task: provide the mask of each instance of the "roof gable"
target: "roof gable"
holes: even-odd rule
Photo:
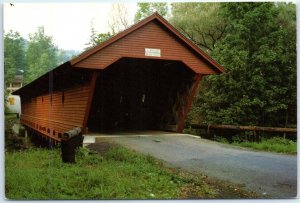
[[[89,68],[99,68],[95,62],[93,67],[93,63],[83,64],[94,58],[98,62],[104,60],[102,59],[96,58],[100,56],[105,58],[105,53],[101,53],[107,48],[112,47],[122,47],[122,39],[129,37],[134,37],[144,30],[151,29],[155,29],[160,32],[160,34],[164,36],[169,35],[170,39],[177,41],[177,48],[173,46],[167,50],[176,51],[181,55],[178,55],[174,58],[169,57],[161,58],[155,58],[157,59],[180,60],[197,73],[202,74],[212,74],[224,72],[223,68],[208,55],[195,45],[158,14],[154,12],[154,14],[118,34],[101,44],[84,52],[78,56],[48,72],[13,93],[15,95],[23,95],[32,92],[35,94],[40,94],[41,92],[45,92],[49,89],[47,85],[50,85],[50,78],[56,78],[56,86],[60,85],[58,75],[66,75],[77,72],[74,67]],[[108,63],[101,68],[104,68],[123,57],[133,57],[138,58],[138,56],[128,54],[128,50],[133,50],[128,45],[125,51],[127,55],[116,54],[114,59],[106,61]],[[179,45],[185,46],[185,48],[190,50],[194,54],[188,55],[183,55],[181,50],[178,50]],[[155,43],[160,44],[169,44],[164,41],[159,41],[160,38],[156,38]],[[198,57],[198,62],[191,62],[191,60],[186,60],[194,57]],[[152,43],[148,48],[157,48],[155,47],[150,47],[155,44]],[[88,70],[81,69],[81,71],[85,72]],[[83,74],[79,70],[79,75]],[[147,38],[141,40],[147,41]],[[164,54],[164,50],[162,50],[162,55]],[[37,90],[33,92],[32,88]],[[146,58],[144,55],[141,57],[142,58]],[[119,40],[119,46],[117,43]],[[148,57],[154,59],[154,57]],[[72,79],[73,77],[67,77]],[[144,47],[143,47],[143,55]]]
[[[83,68],[88,68],[103,69],[122,57],[151,58],[157,58],[155,57],[145,57],[145,49],[150,48],[161,49],[161,55],[160,59],[176,60],[180,60],[188,65],[195,73],[208,74],[220,73],[224,71],[223,68],[208,55],[200,49],[185,37],[163,18],[159,14],[155,13],[154,14],[116,35],[103,43],[96,46],[84,52],[80,55],[70,61],[73,66]]]

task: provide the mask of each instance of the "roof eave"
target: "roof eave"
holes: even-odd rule
[[[54,71],[65,66],[69,66],[70,61],[69,63],[69,61],[66,62],[61,64],[57,67],[49,71],[37,78],[31,82],[27,84],[19,89],[13,92],[12,91],[12,95],[22,95],[25,89],[25,92],[27,88],[30,88],[30,86],[34,86],[36,82],[37,83],[40,80],[44,78],[52,71]]]
[[[208,62],[213,66],[220,72],[218,73],[222,73],[224,72],[224,68],[213,59],[206,53],[193,43],[188,39],[181,33],[172,25],[162,17],[158,14],[157,13],[157,17],[161,23],[162,23],[167,27],[183,41],[190,47],[200,55]]]
[[[119,33],[108,40],[99,45],[84,52],[80,55],[74,59],[70,60],[71,65],[73,65],[73,66],[86,58],[116,41],[122,38],[153,20],[155,19],[157,20],[165,26],[174,34],[184,42],[207,61],[215,69],[217,73],[223,73],[224,71],[223,67],[197,46],[194,44],[182,34],[172,25],[156,12],[155,13],[148,17],[133,25],[129,28]]]
[[[106,41],[84,52],[70,61],[71,65],[73,65],[73,66],[86,58],[91,55],[102,49],[116,41],[124,37],[128,34],[141,27],[148,23],[157,17],[156,14],[154,14],[150,16],[133,25],[127,29],[117,34]]]

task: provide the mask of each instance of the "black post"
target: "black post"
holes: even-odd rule
[[[76,128],[64,133],[61,144],[62,160],[65,163],[75,163],[75,149],[80,146],[82,146],[83,138],[81,131],[81,128]]]

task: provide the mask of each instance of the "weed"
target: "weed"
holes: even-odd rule
[[[218,142],[225,143],[229,143],[229,142],[225,137],[217,136],[215,135],[213,139]]]

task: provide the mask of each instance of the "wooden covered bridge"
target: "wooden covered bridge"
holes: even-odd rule
[[[210,57],[180,33],[161,16],[155,13],[106,41],[54,69],[13,93],[21,96],[21,104],[22,108],[21,123],[30,130],[49,139],[60,141],[63,133],[76,127],[80,127],[84,133],[91,132],[137,130],[170,130],[182,132],[185,120],[200,81],[203,75],[218,74],[223,72],[223,68]]]

